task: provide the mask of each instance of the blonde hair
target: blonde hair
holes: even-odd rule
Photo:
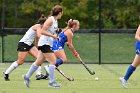
[[[70,19],[67,23],[67,26],[70,28],[74,27],[73,26],[78,24],[80,22],[78,20],[74,20]]]
[[[66,22],[67,25],[68,26],[64,28],[64,32],[65,31],[68,29],[73,27],[73,26],[78,24],[80,22],[77,20],[73,20],[71,19]]]

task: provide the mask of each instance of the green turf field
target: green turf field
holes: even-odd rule
[[[118,79],[118,78],[124,74],[128,66],[129,65],[111,65],[113,64],[107,65],[100,65],[94,64],[88,65],[91,69],[96,71],[96,74],[93,76],[89,75],[89,74],[81,64],[65,64],[61,66],[60,67],[61,70],[66,74],[70,76],[75,78],[75,81],[68,81],[62,76],[57,72],[56,71],[56,75],[57,81],[61,83],[62,85],[62,87],[58,89],[56,89],[48,87],[48,81],[46,80],[35,81],[35,75],[32,76],[31,81],[31,86],[30,88],[26,88],[23,82],[23,80],[21,76],[26,73],[30,65],[30,64],[25,63],[25,64],[16,69],[11,75],[10,77],[11,81],[7,82],[3,80],[2,75],[1,73],[0,76],[0,93],[139,93],[140,89],[140,78],[139,80],[140,74],[140,68],[138,68],[130,79],[129,84],[129,88],[127,89],[122,88]],[[7,64],[0,64],[0,72],[4,71],[10,64],[6,63]],[[99,80],[97,81],[94,80],[95,77],[99,77]]]

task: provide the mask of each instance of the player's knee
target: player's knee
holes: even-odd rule
[[[55,65],[56,65],[56,62],[50,62],[50,64]]]
[[[35,62],[37,64],[35,65],[41,66],[44,61],[44,59],[42,58],[37,58]]]
[[[67,58],[64,58],[62,59],[64,64],[65,63],[67,62]]]
[[[24,60],[20,60],[22,59],[18,60],[17,59],[17,64],[20,65],[22,65],[24,62]]]

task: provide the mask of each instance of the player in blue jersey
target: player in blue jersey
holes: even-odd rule
[[[65,44],[67,44],[67,45],[72,52],[76,58],[77,58],[79,54],[78,53],[75,49],[73,43],[73,33],[77,31],[78,31],[80,24],[78,20],[74,20],[70,19],[67,23],[67,27],[63,29],[63,31],[58,35],[59,39],[59,41],[55,39],[53,43],[53,45],[52,49],[54,52],[57,58],[55,66],[57,67],[62,64],[66,62],[67,60],[67,59],[64,49]],[[46,71],[48,71],[48,66],[45,66]],[[46,75],[48,75],[47,72]]]
[[[128,88],[128,83],[127,82],[134,71],[135,71],[136,67],[140,65],[140,24],[137,30],[135,35],[136,43],[136,54],[134,59],[132,63],[128,68],[125,75],[123,76],[125,77],[121,77],[119,78],[123,87],[126,88]]]

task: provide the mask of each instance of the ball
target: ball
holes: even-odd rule
[[[100,79],[97,77],[95,77],[95,80],[98,81]]]

